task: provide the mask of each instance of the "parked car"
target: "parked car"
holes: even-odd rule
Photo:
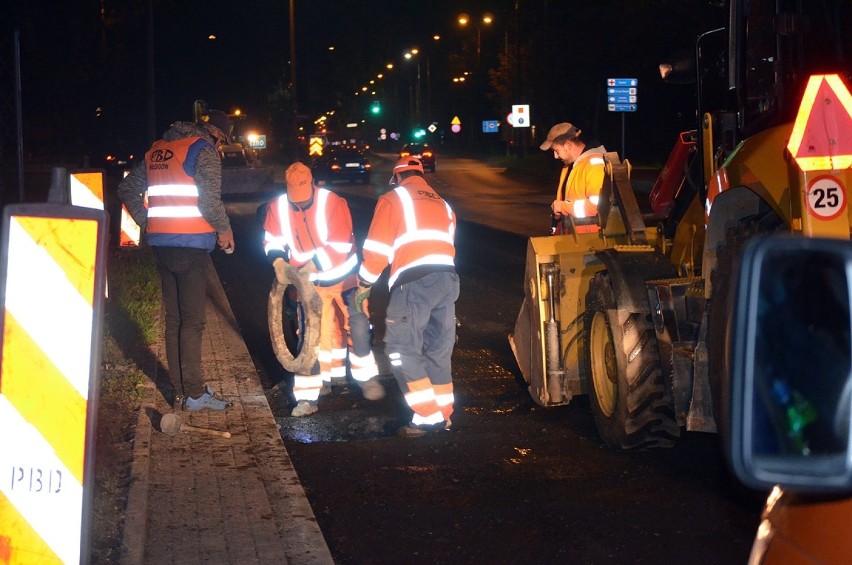
[[[331,184],[337,181],[355,182],[359,181],[369,185],[371,178],[371,163],[365,154],[356,148],[344,147],[329,147],[322,156],[317,158],[312,165],[312,172],[317,184],[326,183]]]
[[[420,159],[423,165],[424,169],[434,173],[436,169],[436,157],[434,149],[427,143],[410,143],[405,145],[404,145],[399,155],[400,158],[412,156]]]

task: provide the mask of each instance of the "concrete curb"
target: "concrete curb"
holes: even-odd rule
[[[139,412],[133,450],[128,505],[121,543],[122,562],[136,565],[148,562],[217,563],[252,563],[333,564],[331,554],[287,452],[256,371],[219,280],[211,262],[208,280],[207,326],[205,331],[202,362],[205,378],[217,392],[235,403],[227,412],[180,413],[184,422],[231,431],[232,439],[222,441],[187,433],[167,436],[154,429],[157,415],[171,411],[156,386],[157,379],[165,377],[158,368],[165,365],[163,344],[155,346],[156,367],[146,372],[154,377],[145,382],[144,400]]]

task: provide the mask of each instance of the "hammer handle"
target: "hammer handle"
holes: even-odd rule
[[[230,438],[231,436],[230,432],[195,426],[183,423],[182,422],[181,427],[181,431],[193,431],[210,435],[221,436],[219,437]]]

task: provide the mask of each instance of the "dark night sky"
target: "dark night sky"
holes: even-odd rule
[[[407,100],[415,66],[401,64],[404,49],[419,45],[426,55],[420,70],[431,86],[434,115],[428,118],[443,123],[455,112],[464,112],[467,125],[480,118],[501,119],[506,108],[482,95],[452,87],[450,57],[472,53],[475,32],[460,30],[454,20],[461,11],[477,17],[487,10],[496,15],[495,25],[480,31],[483,70],[495,66],[497,55],[519,38],[529,49],[522,57],[522,93],[512,103],[530,103],[540,137],[555,121],[573,121],[615,149],[620,143],[620,116],[605,111],[605,79],[610,76],[640,77],[640,111],[627,117],[628,145],[644,147],[653,136],[673,141],[677,132],[690,126],[691,88],[663,85],[655,70],[663,56],[691,46],[696,34],[724,22],[724,13],[709,0],[424,0],[416,3],[385,0],[296,0],[296,74],[300,112],[313,117],[336,106],[353,108],[354,90],[393,59],[398,67],[385,81],[384,99]],[[147,144],[147,0],[13,0],[7,24],[17,21],[21,32],[25,128],[28,139],[50,138],[51,150],[95,144]],[[269,96],[277,84],[289,80],[289,1],[281,0],[224,1],[153,0],[157,135],[173,120],[191,119],[193,99],[201,98],[226,111],[238,106],[266,120]],[[666,140],[653,158],[664,159],[672,143]],[[442,35],[438,44],[430,38],[435,33]],[[102,108],[101,117],[95,119],[95,108]]]
[[[430,36],[440,32],[443,42],[458,42],[461,32],[454,27],[455,16],[460,12],[481,13],[486,2],[427,2],[413,3],[376,0],[296,0],[296,75],[300,109],[306,113],[318,113],[332,108],[336,93],[349,96],[368,79],[382,71],[386,62],[393,61],[400,65],[404,49],[413,46],[437,49]],[[158,84],[159,98],[198,96],[192,92],[205,92],[211,103],[223,106],[262,102],[270,88],[290,71],[289,3],[281,0],[260,0],[245,4],[234,14],[232,2],[209,0],[201,14],[186,5],[183,12],[160,26],[157,32],[158,68],[162,69]],[[219,38],[214,42],[205,39],[210,30]],[[504,0],[498,0],[491,5],[509,4]]]

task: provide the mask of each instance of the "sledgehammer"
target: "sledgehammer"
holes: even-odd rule
[[[181,431],[192,431],[228,438],[232,437],[230,432],[195,426],[183,423],[179,417],[172,413],[167,413],[162,416],[160,423],[160,427],[161,431],[169,435],[174,435]]]

